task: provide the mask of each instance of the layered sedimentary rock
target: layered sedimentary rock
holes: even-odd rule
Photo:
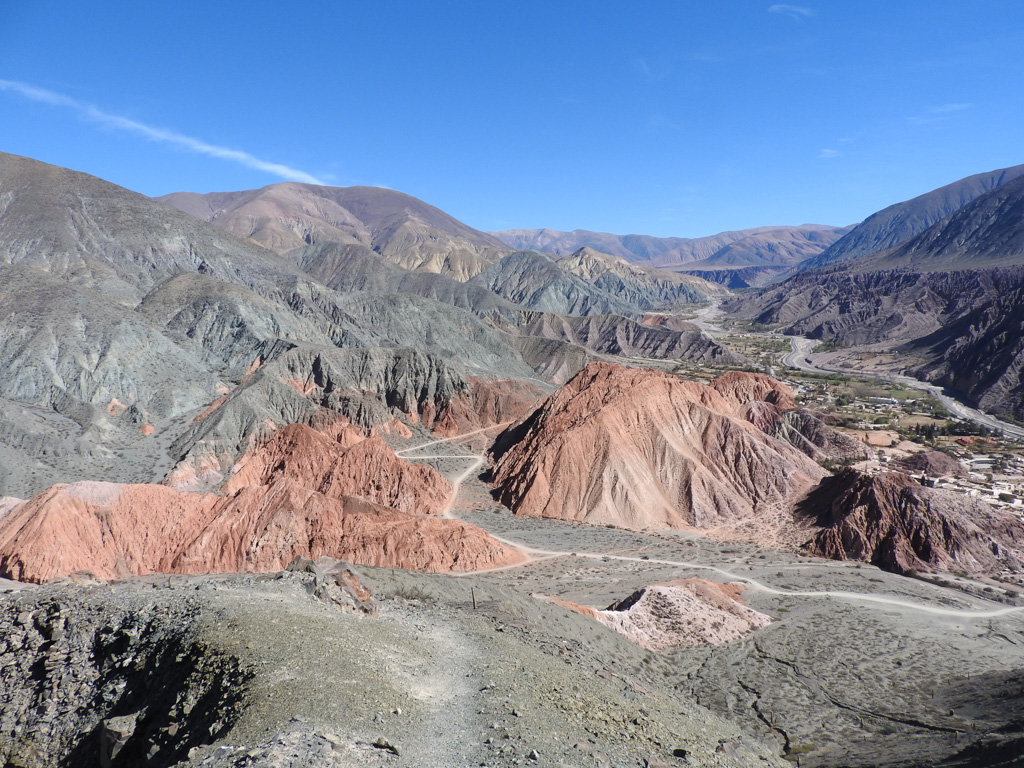
[[[447,505],[451,492],[449,484],[432,468],[410,464],[398,458],[381,438],[374,436],[366,438],[362,430],[349,426],[333,439],[307,426],[292,424],[279,431],[267,442],[239,461],[232,476],[224,484],[223,493],[231,495],[249,486],[262,486],[286,479],[299,486],[333,498],[360,496],[374,503],[408,513],[434,515],[441,513]]]
[[[753,402],[746,405],[745,418],[763,432],[791,444],[803,453],[816,461],[853,459],[860,460],[866,458],[866,447],[858,440],[827,425],[816,413],[803,409],[784,410],[769,402]]]
[[[411,349],[319,349],[282,345],[267,350],[268,361],[256,367],[248,378],[198,416],[173,447],[181,457],[169,481],[177,487],[212,488],[222,481],[240,457],[288,423],[303,423],[319,427],[340,419],[370,432],[404,431],[404,424],[419,424],[447,435],[502,423],[521,416],[542,392],[528,383],[471,379],[436,356]]]
[[[562,269],[590,280],[598,287],[641,308],[653,308],[698,303],[714,296],[724,296],[728,293],[720,286],[697,277],[632,264],[621,258],[602,253],[585,247],[568,256],[557,259],[556,264]]]
[[[680,380],[666,373],[593,362],[549,398],[526,420],[503,433],[496,442],[493,479],[501,499],[518,514],[635,528],[706,528],[751,518],[760,510],[779,507],[826,474],[815,462],[788,444],[764,434],[735,414],[742,404],[710,386]]]
[[[487,381],[469,377],[469,395],[457,395],[441,408],[433,425],[433,432],[448,437],[496,425],[508,423],[521,417],[544,396],[545,392],[534,383],[512,379]]]
[[[789,386],[769,376],[763,374],[737,371],[730,371],[716,378],[708,385],[729,399],[743,406],[757,402],[765,402],[776,406],[781,410],[787,410],[795,407],[792,390]]]
[[[353,427],[338,429],[332,438],[299,424],[284,429],[245,458],[221,495],[184,492],[160,485],[82,482],[55,486],[25,502],[15,504],[0,520],[0,576],[29,581],[43,581],[83,571],[105,578],[159,572],[185,573],[280,570],[297,556],[310,558],[333,557],[361,564],[437,571],[477,569],[519,562],[521,555],[477,528],[454,520],[431,517],[445,509],[451,488],[435,470],[402,462],[378,437],[365,438]]]
[[[724,365],[740,365],[746,362],[745,358],[725,348],[695,327],[675,329],[672,323],[641,322],[616,315],[599,315],[588,317],[570,317],[538,312],[523,313],[518,332],[526,335],[567,342],[599,354],[714,363]]]
[[[808,552],[833,559],[865,561],[894,572],[959,570],[974,575],[996,575],[1005,570],[1020,570],[1024,561],[1024,523],[1015,515],[995,509],[981,501],[953,492],[923,487],[906,475],[890,472],[872,477],[850,469],[825,481],[801,505],[801,512],[823,529],[804,545]]]

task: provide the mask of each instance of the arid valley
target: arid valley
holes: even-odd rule
[[[247,191],[148,197],[85,174],[6,153],[0,161],[0,764],[8,766],[808,766],[1024,766],[1024,300],[1024,165],[978,174],[884,209],[856,226],[763,227],[689,240],[546,230],[479,232],[424,201],[389,189],[285,182]]]

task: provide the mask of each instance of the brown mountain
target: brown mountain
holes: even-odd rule
[[[972,575],[997,575],[1007,569],[1020,571],[1024,564],[1024,523],[1014,514],[995,510],[983,502],[954,492],[923,487],[906,475],[891,472],[871,477],[849,468],[839,475],[826,479],[802,505],[806,515],[823,528],[804,547],[809,552],[834,559],[864,561],[897,573],[915,571],[964,571]]]
[[[706,528],[743,521],[770,507],[779,507],[821,478],[825,472],[812,460],[788,444],[761,433],[739,415],[746,404],[732,395],[738,390],[733,376],[723,389],[680,380],[662,372],[594,362],[546,400],[528,419],[502,434],[496,442],[493,479],[500,498],[518,514],[635,528]]]
[[[511,250],[496,238],[468,227],[442,211],[415,198],[393,190],[373,187],[331,187],[285,182],[255,190],[202,194],[183,191],[156,198],[239,237],[251,240],[279,253],[284,253],[306,245],[331,242],[365,246],[406,269],[448,274],[460,280],[468,279]]]

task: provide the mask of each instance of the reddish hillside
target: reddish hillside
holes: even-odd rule
[[[522,555],[473,525],[429,516],[443,510],[452,489],[436,471],[402,461],[378,438],[354,440],[346,429],[333,439],[304,426],[290,425],[248,456],[225,486],[225,495],[186,493],[162,486],[86,482],[55,486],[10,510],[0,521],[0,576],[39,582],[86,570],[103,579],[157,572],[185,573],[280,570],[295,557],[335,557],[359,564],[433,571],[472,570],[520,562]]]
[[[750,518],[765,508],[779,508],[825,475],[817,464],[785,442],[769,437],[735,414],[741,404],[737,392],[776,391],[754,376],[744,388],[737,375],[725,386],[726,396],[712,386],[682,381],[666,373],[594,362],[546,400],[526,421],[502,434],[496,442],[494,480],[500,496],[517,514],[613,525],[628,528],[706,528]]]
[[[887,473],[872,477],[851,469],[825,481],[801,506],[804,513],[825,528],[804,545],[811,553],[838,560],[862,560],[893,572],[904,573],[914,570],[963,571],[975,575],[995,575],[1006,569],[1019,570],[1024,560],[1024,524],[1014,515],[996,510],[984,503],[956,493],[922,487],[905,474]]]

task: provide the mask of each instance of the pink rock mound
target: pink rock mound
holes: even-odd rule
[[[739,596],[743,588],[733,584],[723,584],[692,578],[645,587],[602,611],[580,606],[557,599],[538,596],[596,619],[647,650],[658,650],[679,646],[720,645],[745,636],[771,623],[771,617],[743,606]]]
[[[275,433],[269,441],[238,462],[235,474],[224,484],[223,491],[229,495],[248,486],[265,485],[276,479],[285,479],[329,497],[359,496],[380,505],[415,514],[440,514],[447,505],[452,489],[445,479],[432,468],[403,461],[378,437],[363,438],[361,430],[351,426],[343,430],[333,439],[307,426],[292,424]]]
[[[968,476],[968,470],[959,460],[940,451],[927,451],[900,458],[893,462],[894,466],[901,471],[914,474],[922,474],[934,477],[950,476],[955,477],[964,477]]]
[[[181,573],[280,570],[297,555],[313,559],[328,556],[363,565],[404,568],[432,572],[476,570],[521,562],[522,554],[504,545],[479,528],[458,521],[408,514],[355,497],[329,497],[304,487],[289,478],[282,478],[267,486],[250,486],[218,501],[202,530],[173,556],[169,569]]]
[[[333,557],[358,564],[432,571],[474,570],[520,563],[524,556],[476,527],[458,521],[427,516],[444,510],[451,488],[435,471],[403,462],[378,438],[359,439],[349,446],[344,429],[332,439],[304,426],[292,425],[252,454],[226,486],[225,495],[187,493],[160,485],[120,485],[108,483],[80,483],[56,486],[12,508],[0,521],[0,575],[24,581],[42,582],[84,570],[104,579],[157,572],[185,573],[280,570],[298,556],[310,558]]]
[[[837,560],[862,560],[896,573],[913,571],[963,571],[973,575],[996,575],[1005,570],[1020,571],[1024,565],[1024,523],[1015,515],[997,510],[982,502],[954,492],[922,487],[905,474],[887,473],[872,477],[851,469],[823,482],[801,505],[801,512],[824,528],[803,546],[811,553]]]
[[[784,442],[764,434],[735,414],[737,405],[732,388],[728,397],[712,387],[680,380],[662,372],[593,362],[547,399],[527,420],[503,433],[496,442],[494,480],[501,498],[518,514],[613,525],[628,528],[706,528],[751,518],[766,508],[780,509],[826,474],[815,462]]]
[[[773,378],[763,374],[748,372],[732,371],[719,376],[708,385],[740,406],[755,402],[765,402],[773,404],[781,410],[793,409],[796,405],[791,388]]]

